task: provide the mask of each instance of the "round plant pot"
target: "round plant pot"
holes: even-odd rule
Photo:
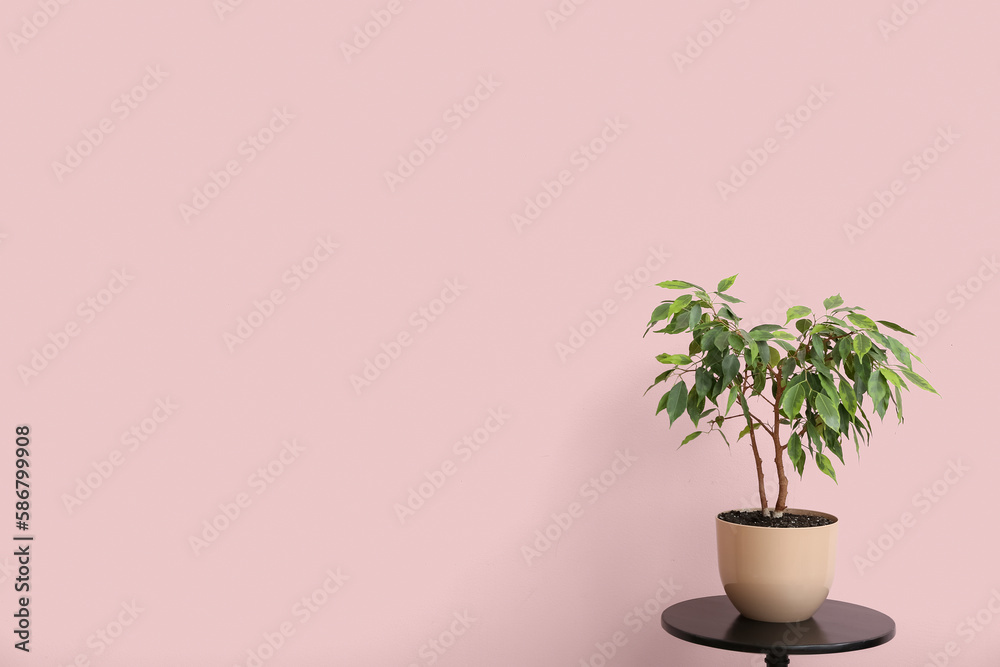
[[[783,623],[802,621],[811,617],[827,598],[834,577],[837,527],[837,518],[826,513],[788,508],[785,513],[827,517],[833,522],[825,526],[792,528],[749,526],[730,523],[716,517],[719,573],[727,596],[741,614],[753,620]]]

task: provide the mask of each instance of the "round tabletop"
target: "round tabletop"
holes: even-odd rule
[[[836,653],[864,649],[884,644],[895,636],[895,623],[889,616],[867,607],[828,599],[810,619],[793,623],[770,623],[751,620],[741,615],[725,595],[692,599],[675,604],[663,611],[661,618],[663,628],[672,635],[692,643],[728,650],[759,653],[810,654]]]

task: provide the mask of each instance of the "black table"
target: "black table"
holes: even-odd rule
[[[773,667],[789,665],[789,654],[822,654],[852,651],[883,645],[895,636],[895,622],[885,614],[862,606],[828,599],[810,619],[795,623],[770,623],[751,620],[741,615],[724,594],[688,600],[673,605],[663,611],[661,617],[662,626],[670,634],[688,642],[726,650],[766,654],[765,664]]]

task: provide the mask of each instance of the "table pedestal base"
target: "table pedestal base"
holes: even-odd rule
[[[779,655],[769,652],[765,657],[765,665],[768,667],[787,667],[790,663],[789,658],[785,655]]]

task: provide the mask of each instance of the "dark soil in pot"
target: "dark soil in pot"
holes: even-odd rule
[[[791,528],[826,526],[834,522],[827,517],[802,514],[794,514],[787,511],[779,518],[764,515],[760,510],[749,511],[731,510],[717,515],[722,520],[733,524],[766,527]]]

